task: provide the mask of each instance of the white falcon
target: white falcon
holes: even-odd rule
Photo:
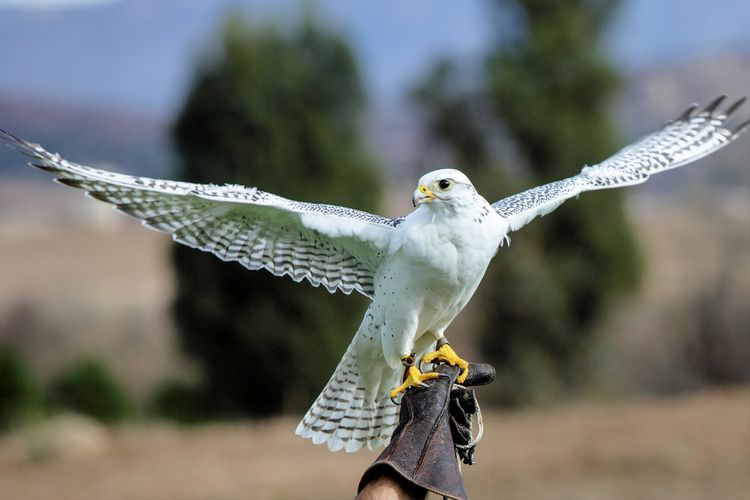
[[[489,205],[463,173],[452,169],[437,170],[422,176],[413,195],[414,211],[404,217],[390,219],[343,207],[297,202],[255,189],[233,185],[204,185],[122,175],[73,163],[0,130],[0,138],[32,158],[32,165],[56,175],[58,182],[85,190],[89,196],[113,204],[117,210],[141,219],[146,227],[169,233],[176,242],[213,253],[222,260],[238,262],[250,270],[262,269],[333,291],[360,292],[372,300],[350,345],[328,383],[299,424],[296,433],[318,444],[326,442],[331,451],[378,447],[388,440],[397,423],[398,407],[391,402],[391,397],[437,374],[420,372],[414,365],[415,358],[429,362],[439,359],[463,368],[461,377],[465,378],[467,365],[445,341],[445,330],[472,297],[489,264],[510,233],[582,192],[639,184],[653,174],[687,164],[713,152],[735,140],[748,126],[748,120],[732,131],[724,127],[725,119],[744,102],[744,98],[718,112],[723,96],[696,114],[695,104],[674,121],[597,165],[584,167],[578,175],[522,192]]]

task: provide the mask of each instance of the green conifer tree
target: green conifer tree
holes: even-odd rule
[[[196,182],[233,183],[254,186],[292,199],[340,204],[375,211],[381,188],[372,159],[364,150],[357,129],[365,101],[355,60],[344,39],[317,26],[309,16],[299,26],[285,29],[251,26],[235,17],[224,28],[220,54],[200,68],[173,132],[179,156],[180,177]],[[175,245],[173,252],[178,288],[173,308],[184,348],[199,364],[204,374],[203,404],[219,415],[264,415],[286,410],[300,410],[310,403],[334,368],[357,327],[366,301],[335,294],[262,271],[249,272],[235,263],[224,263],[210,255]]]
[[[619,81],[616,73],[599,52],[599,38],[618,1],[614,0],[568,0],[553,2],[538,0],[495,0],[491,5],[494,20],[505,25],[512,18],[513,29],[503,26],[485,62],[483,88],[468,94],[457,82],[457,72],[449,62],[441,62],[416,92],[417,101],[425,108],[433,135],[450,146],[458,163],[477,179],[490,201],[517,191],[576,174],[584,164],[598,162],[616,151],[612,125],[607,116],[607,107]],[[512,404],[540,398],[556,397],[578,387],[586,373],[586,355],[592,343],[592,328],[611,298],[636,286],[639,264],[636,242],[624,217],[620,192],[587,193],[513,235],[515,245],[501,251],[480,289],[477,310],[481,353],[498,366],[499,382],[493,386],[500,401]],[[521,183],[498,171],[492,148],[500,134],[514,141],[529,170]]]

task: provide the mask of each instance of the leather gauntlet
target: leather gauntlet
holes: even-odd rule
[[[468,498],[459,468],[458,458],[467,464],[473,463],[474,444],[471,434],[471,417],[478,410],[473,390],[465,386],[488,384],[494,379],[495,371],[492,366],[484,364],[470,364],[468,377],[463,386],[454,384],[461,369],[449,365],[442,364],[435,366],[435,370],[441,377],[427,382],[428,388],[410,388],[402,398],[399,423],[388,446],[365,472],[360,482],[358,491],[362,492],[365,486],[377,477],[394,471],[399,477],[412,485],[446,497],[463,500]]]

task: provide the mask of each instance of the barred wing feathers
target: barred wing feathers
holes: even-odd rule
[[[47,151],[38,145],[28,143],[0,130],[0,138],[32,158],[32,165],[55,175],[58,182],[85,190],[89,196],[112,204],[117,210],[140,219],[149,228],[169,233],[175,241],[209,252],[226,261],[236,261],[251,270],[265,269],[276,275],[288,275],[296,281],[308,280],[314,286],[323,286],[330,292],[340,290],[348,294],[355,290],[367,296],[373,296],[373,275],[397,221],[348,208],[292,201],[254,188],[208,185],[153,179],[119,174],[73,163]]]
[[[603,162],[583,169],[578,175],[534,188],[498,201],[492,205],[498,214],[508,219],[510,230],[518,230],[536,217],[548,214],[568,199],[586,191],[615,188],[643,183],[653,174],[679,167],[699,159],[734,141],[748,128],[750,120],[744,122],[734,130],[725,129],[724,124],[728,117],[744,103],[745,98],[740,99],[722,112],[716,111],[726,96],[721,96],[695,115],[697,105],[693,105],[675,120],[667,124],[660,130],[623,149]]]

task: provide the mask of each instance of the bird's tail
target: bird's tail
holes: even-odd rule
[[[375,449],[383,445],[389,440],[398,420],[399,407],[385,397],[378,401],[366,401],[365,390],[359,372],[356,353],[356,337],[355,337],[327,384],[296,428],[296,434],[302,437],[311,439],[316,444],[326,443],[332,452],[344,449],[348,452],[353,452],[362,448]]]

